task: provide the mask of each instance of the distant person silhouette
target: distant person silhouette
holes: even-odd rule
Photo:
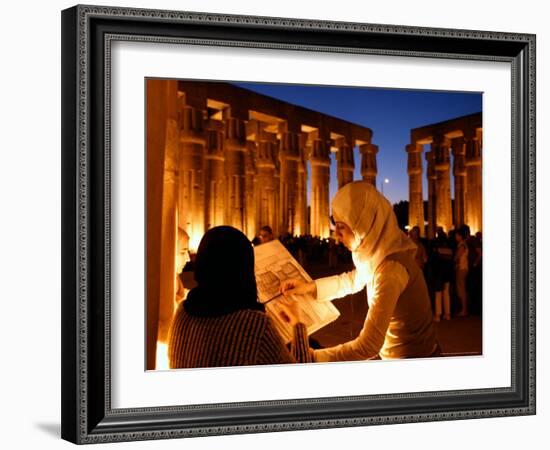
[[[267,225],[264,225],[260,230],[259,237],[260,239],[260,243],[263,244],[271,241],[275,239],[274,238],[273,232],[271,227]]]

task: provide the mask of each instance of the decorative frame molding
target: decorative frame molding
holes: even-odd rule
[[[508,33],[249,16],[78,5],[62,12],[62,402],[62,437],[78,444],[228,434],[478,418],[535,414],[535,41],[535,35]],[[118,40],[261,48],[510,62],[512,70],[512,385],[507,388],[342,397],[112,410],[110,398],[110,44]]]

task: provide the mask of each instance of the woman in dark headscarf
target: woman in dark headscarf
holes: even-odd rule
[[[211,367],[290,363],[311,361],[307,340],[307,332],[303,323],[294,323],[295,335],[289,351],[265,311],[263,305],[257,301],[257,292],[254,271],[254,253],[251,243],[241,231],[228,226],[219,226],[208,231],[201,240],[195,263],[195,279],[198,285],[189,292],[186,300],[179,305],[172,323],[169,336],[169,362],[171,368]]]

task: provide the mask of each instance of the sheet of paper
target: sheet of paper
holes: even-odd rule
[[[292,256],[279,240],[273,240],[273,241],[263,244],[254,247],[255,257],[255,271],[257,283],[258,295],[260,302],[265,303],[280,295],[280,283],[285,280],[290,279],[297,279],[305,281],[313,281],[307,273]]]
[[[306,281],[313,280],[278,239],[270,242],[254,247],[255,255],[255,270],[259,301],[265,304],[267,312],[274,322],[279,332],[286,342],[290,342],[293,332],[293,328],[283,317],[283,309],[285,304],[296,300],[301,310],[301,318],[306,326],[308,334],[311,334],[337,319],[341,312],[330,302],[318,302],[312,298],[308,299],[304,296],[296,296],[292,298],[287,298],[281,295],[280,288],[281,282],[288,279],[296,279]]]

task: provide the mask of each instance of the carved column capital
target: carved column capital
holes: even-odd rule
[[[262,131],[257,137],[256,161],[257,167],[262,167],[275,168],[277,164],[278,154],[278,142],[276,134],[264,131]]]
[[[435,154],[433,150],[430,151],[425,153],[425,158],[427,162],[427,178],[430,179],[434,179],[436,178],[435,165]]]
[[[320,139],[314,139],[311,143],[311,148],[310,161],[312,166],[319,166],[330,167],[330,147],[328,142],[324,140]]]
[[[409,175],[420,174],[422,173],[422,152],[423,150],[422,145],[416,144],[408,144],[406,147],[406,151],[408,154],[408,163],[407,170]]]
[[[463,137],[452,139],[451,144],[452,153],[454,158],[453,173],[455,177],[462,176],[466,176],[466,152],[465,141]]]
[[[433,140],[431,144],[431,149],[434,154],[434,158],[435,170],[448,170],[450,166],[450,140],[442,136],[434,136]]]
[[[300,161],[302,158],[302,150],[300,145],[301,141],[300,133],[286,131],[282,133],[280,141],[280,156],[282,159]]]
[[[358,147],[362,155],[361,173],[364,179],[367,178],[375,178],[377,174],[377,168],[376,155],[378,152],[378,146],[373,144],[363,144]]]
[[[481,165],[481,140],[478,136],[477,129],[469,129],[464,131],[465,153],[467,166],[477,165]]]
[[[228,116],[229,117],[224,118],[225,132],[225,147],[226,151],[246,151],[246,126],[245,121],[239,118],[232,117]]]
[[[179,110],[178,120],[180,131],[180,141],[188,143],[195,143],[201,145],[205,145],[205,131],[204,122],[205,114],[204,110],[184,104],[182,104]]]
[[[336,153],[337,161],[339,168],[346,170],[354,170],[355,165],[354,160],[353,147],[349,145],[347,140],[343,140],[340,144]]]
[[[206,146],[205,159],[216,159],[222,161],[225,159],[224,154],[224,125],[223,121],[210,119],[205,124]]]

